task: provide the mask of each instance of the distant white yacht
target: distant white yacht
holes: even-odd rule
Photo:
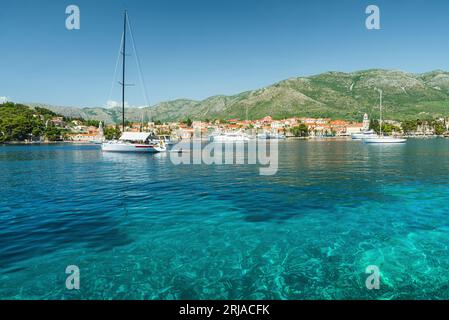
[[[277,133],[267,132],[262,133],[257,135],[257,139],[259,139],[266,140],[264,139],[271,140],[281,140],[285,139],[285,136],[281,134]]]
[[[250,136],[244,133],[240,132],[229,132],[221,133],[223,132],[219,132],[213,134],[209,136],[209,141],[212,142],[245,142],[251,140]]]
[[[362,132],[359,132],[351,134],[351,136],[353,140],[362,140],[367,138],[371,138],[378,137],[378,136],[374,130],[371,130],[369,129],[370,125],[370,121],[368,116],[369,115],[365,113],[363,119],[363,127],[361,131]]]
[[[379,91],[380,97],[380,117],[379,122],[380,132],[379,136],[368,137],[363,139],[363,142],[369,144],[397,144],[404,143],[408,140],[401,138],[391,137],[387,136],[383,136],[382,131],[382,94],[383,94],[382,90],[378,89],[375,89]]]
[[[369,130],[359,133],[353,133],[351,136],[353,140],[361,140],[369,138],[374,138],[378,137],[374,130]]]

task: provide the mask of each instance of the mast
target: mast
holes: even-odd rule
[[[122,62],[122,84],[121,82],[122,88],[122,132],[125,132],[125,89],[126,81],[125,83],[126,61],[126,39],[127,19],[127,12],[125,9],[124,18],[124,22],[123,41]]]
[[[380,96],[380,136],[382,136],[382,94],[383,94],[382,90],[379,90]]]

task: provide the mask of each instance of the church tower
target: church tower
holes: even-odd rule
[[[368,131],[370,126],[370,121],[368,116],[369,115],[365,113],[364,115],[363,122],[363,131]]]
[[[101,121],[99,124],[99,136],[100,138],[104,138],[104,129],[103,124]]]

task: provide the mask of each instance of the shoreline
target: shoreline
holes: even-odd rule
[[[6,146],[10,145],[14,146],[25,145],[38,145],[36,146],[45,145],[55,145],[59,144],[78,145],[97,145],[99,144],[89,142],[71,141],[65,141],[43,142],[35,142],[13,141],[8,142],[0,143],[0,146]],[[283,140],[278,141],[294,141],[292,140],[310,141],[324,140],[331,141],[354,141],[350,136],[331,136],[329,137],[287,137]],[[395,136],[408,139],[434,139],[441,138],[448,139],[449,136],[443,135],[430,135],[426,136],[422,135],[410,136],[406,136],[400,135],[402,136]],[[186,140],[185,141],[195,141],[192,139]]]

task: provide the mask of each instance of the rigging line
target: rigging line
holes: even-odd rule
[[[112,97],[112,94],[114,87],[116,79],[118,67],[120,59],[122,49],[123,45],[124,33],[122,33],[119,49],[115,66],[114,74],[112,80],[111,86],[109,94],[107,101],[110,101]]]
[[[127,20],[130,33],[131,39],[132,44],[135,55],[136,66],[137,66],[140,82],[141,80],[142,88],[142,93],[145,100],[145,104],[149,107],[149,101],[148,96],[146,90],[146,86],[142,72],[141,64],[140,62],[139,55],[138,55],[136,47],[132,30],[129,17],[127,13],[128,18]]]

